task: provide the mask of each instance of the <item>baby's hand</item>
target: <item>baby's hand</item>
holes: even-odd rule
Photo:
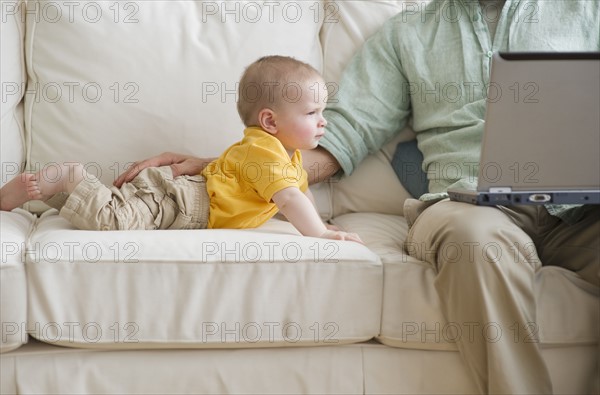
[[[357,242],[364,245],[364,244],[360,238],[356,233],[351,233],[342,231],[328,230],[319,237],[323,238],[335,240],[347,240]]]
[[[335,225],[327,223],[325,223],[325,225],[328,230],[337,231],[341,231],[343,230],[339,227]]]

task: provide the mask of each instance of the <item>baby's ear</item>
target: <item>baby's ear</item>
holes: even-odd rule
[[[268,108],[264,108],[259,112],[258,117],[259,126],[268,133],[275,135],[277,132],[277,130],[274,111]]]

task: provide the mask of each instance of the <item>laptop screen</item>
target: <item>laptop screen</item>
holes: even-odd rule
[[[493,59],[487,102],[487,106],[479,172],[478,191],[508,187],[515,191],[534,190],[547,191],[562,190],[600,189],[600,53],[495,53]]]

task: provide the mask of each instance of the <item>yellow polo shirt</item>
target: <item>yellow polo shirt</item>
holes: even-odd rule
[[[207,191],[210,199],[210,208],[208,228],[251,228],[258,227],[276,214],[278,210],[277,206],[271,201],[273,194],[288,187],[297,187],[304,193],[308,187],[307,175],[302,166],[302,159],[300,151],[296,150],[291,158],[277,138],[257,127],[250,127],[244,130],[244,138],[227,149],[219,158],[209,164],[202,173],[206,180]]]

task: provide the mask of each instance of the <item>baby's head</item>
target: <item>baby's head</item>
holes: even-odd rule
[[[237,108],[240,116],[246,127],[257,126],[278,138],[288,149],[313,149],[324,132],[325,121],[321,114],[326,104],[327,90],[323,79],[315,68],[308,64],[290,57],[280,56],[267,56],[259,59],[246,68],[239,83]],[[304,134],[304,142],[298,141],[296,137],[288,138],[290,134]],[[308,134],[313,134],[313,141],[309,142]]]
[[[245,126],[259,126],[258,117],[259,112],[264,108],[276,109],[284,104],[296,104],[303,95],[321,95],[322,99],[325,85],[318,71],[310,65],[290,57],[274,55],[262,57],[247,67],[242,76],[239,84],[237,110]]]

